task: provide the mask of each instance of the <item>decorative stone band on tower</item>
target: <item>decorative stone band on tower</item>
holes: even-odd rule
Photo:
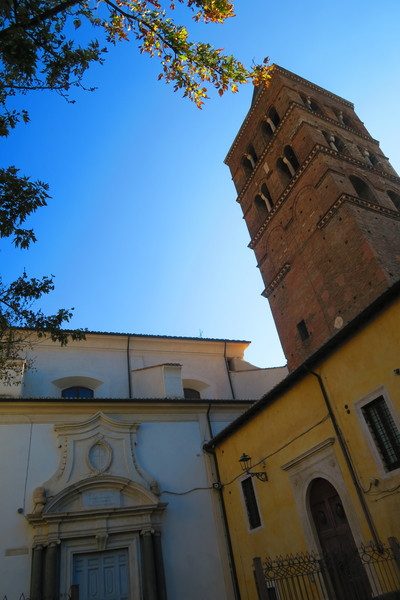
[[[255,88],[252,105],[225,160],[231,171],[251,239],[249,246],[254,250],[265,287],[263,295],[268,298],[290,370],[299,365],[342,327],[400,278],[400,179],[355,112],[353,104],[276,65],[269,87]]]

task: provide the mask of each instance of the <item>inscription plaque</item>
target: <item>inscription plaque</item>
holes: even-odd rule
[[[5,549],[5,556],[16,556],[29,554],[29,549],[24,547],[24,548]]]
[[[94,491],[90,492],[84,492],[82,495],[82,509],[111,508],[115,508],[120,507],[120,493],[117,491]]]

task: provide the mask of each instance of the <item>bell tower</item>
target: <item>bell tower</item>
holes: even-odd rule
[[[249,246],[255,253],[265,287],[263,294],[269,301],[290,371],[295,368],[395,282],[400,278],[400,179],[380,149],[378,142],[372,138],[354,111],[353,104],[276,65],[269,87],[255,88],[252,105],[225,160],[230,169],[251,239]]]

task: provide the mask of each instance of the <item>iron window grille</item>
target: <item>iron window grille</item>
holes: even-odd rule
[[[365,419],[375,443],[378,449],[386,470],[392,471],[400,467],[400,433],[394,421],[384,397],[380,396],[363,407],[362,411]]]

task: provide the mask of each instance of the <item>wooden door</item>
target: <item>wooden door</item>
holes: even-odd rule
[[[310,496],[310,502],[312,515],[324,556],[324,561],[331,579],[337,600],[366,600],[372,597],[368,580],[355,544],[340,497],[332,484],[323,478],[317,478],[312,484]]]
[[[122,549],[108,552],[98,552],[87,554],[80,554],[74,555],[73,566],[73,585],[79,585],[79,600],[129,600],[128,549]]]

